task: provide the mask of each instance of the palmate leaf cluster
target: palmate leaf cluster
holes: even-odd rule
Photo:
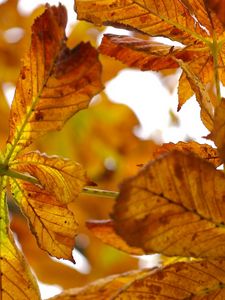
[[[132,34],[127,36],[105,35],[98,50],[89,43],[82,42],[71,49],[66,41],[65,30],[67,20],[65,8],[61,5],[51,7],[47,5],[44,13],[36,19],[32,27],[30,48],[24,57],[9,118],[9,133],[5,152],[1,152],[0,160],[0,233],[0,277],[1,299],[40,299],[37,283],[15,242],[9,227],[7,200],[11,196],[28,220],[31,229],[40,247],[52,256],[73,261],[72,253],[78,226],[78,219],[75,201],[82,192],[97,193],[111,197],[117,195],[110,220],[88,220],[86,226],[102,242],[131,255],[160,253],[177,261],[161,268],[139,270],[103,278],[86,286],[65,291],[53,299],[225,299],[225,174],[217,168],[225,161],[225,104],[220,91],[220,83],[225,84],[225,34],[224,21],[218,11],[217,1],[191,0],[156,1],[146,0],[76,0],[75,7],[79,19],[88,21],[98,25],[110,25],[131,30]],[[184,142],[164,144],[156,149],[151,161],[141,166],[135,176],[123,179],[118,192],[109,192],[87,187],[93,183],[87,176],[84,168],[75,161],[56,156],[49,156],[30,149],[33,142],[47,132],[61,129],[66,121],[80,110],[87,108],[93,96],[103,91],[103,83],[113,77],[123,66],[119,65],[106,75],[104,68],[104,55],[99,60],[99,53],[112,57],[129,66],[145,70],[160,71],[182,69],[178,87],[179,109],[194,93],[200,106],[202,121],[209,131],[208,139],[214,141],[216,148],[195,142]],[[120,115],[117,129],[111,129],[110,120],[104,120],[107,128],[103,131],[94,120],[99,113],[98,109],[86,112],[87,123],[93,122],[93,127],[104,140],[110,139],[111,147],[120,149],[122,160],[132,151],[132,160],[136,162],[138,139],[120,128],[132,127],[137,120],[129,114],[130,124],[123,124],[128,112],[123,107],[115,108],[104,99],[105,110]],[[151,37],[162,36],[181,43],[180,47],[157,43]],[[130,142],[129,146],[118,145],[117,134]],[[88,150],[80,135],[81,158]],[[87,162],[93,165],[93,175],[97,167],[89,156]],[[140,142],[143,148],[150,147],[150,142]],[[109,139],[108,131],[113,133]]]

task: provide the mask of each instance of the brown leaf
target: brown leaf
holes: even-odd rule
[[[68,49],[65,43],[65,28],[67,20],[66,11],[62,4],[57,7],[48,7],[43,14],[37,18],[32,28],[32,39],[30,49],[23,61],[23,66],[21,70],[11,111],[9,123],[10,127],[6,160],[14,156],[22,149],[30,144],[34,139],[50,130],[57,130],[61,129],[66,120],[79,110],[87,107],[92,97],[102,89],[100,78],[101,67],[98,58],[97,51],[88,43],[82,43],[73,49]]]
[[[192,263],[181,262],[170,265],[161,269],[157,269],[132,272],[102,279],[95,282],[81,289],[73,289],[66,291],[61,294],[50,299],[52,300],[74,300],[115,299],[122,299],[126,300],[130,299],[139,300],[139,299],[146,300],[164,300],[168,299],[181,300],[195,300],[224,299],[225,293],[225,265],[224,261],[202,261],[198,262],[190,262]]]
[[[109,245],[117,249],[132,255],[140,255],[144,254],[143,250],[139,248],[130,247],[126,244],[124,240],[122,239],[116,234],[112,220],[100,220],[102,221],[94,220],[90,220],[86,222],[86,224],[89,230],[99,239],[104,243]]]
[[[224,208],[225,188],[225,177],[224,173],[218,170],[210,163],[193,155],[180,152],[174,151],[150,163],[144,168],[134,177],[129,179],[122,184],[120,194],[115,204],[113,215],[116,230],[127,243],[131,246],[140,247],[146,252],[152,252],[161,253],[170,256],[184,256],[216,258],[224,257],[225,243],[225,232],[224,228],[225,220]]]
[[[173,143],[166,143],[161,146],[158,147],[153,154],[156,159],[159,155],[160,155],[177,150],[181,151],[188,154],[188,153],[192,153],[197,155],[203,159],[204,159],[210,162],[216,167],[217,167],[222,164],[221,160],[218,153],[216,149],[207,144],[200,144],[194,141],[189,141],[191,142],[179,142],[175,144]]]

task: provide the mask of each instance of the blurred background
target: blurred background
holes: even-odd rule
[[[202,137],[207,135],[207,130],[200,121],[200,111],[197,103],[193,97],[182,107],[181,111],[177,114],[177,87],[180,71],[157,72],[143,72],[129,68],[114,59],[100,55],[103,66],[103,73],[102,77],[105,87],[105,91],[93,99],[89,109],[80,112],[69,121],[61,132],[51,133],[41,139],[32,147],[50,155],[55,154],[70,158],[84,165],[90,178],[102,189],[117,190],[119,184],[123,179],[136,173],[140,166],[153,159],[154,153],[159,145],[164,142],[171,142],[195,140],[204,143],[208,142]],[[81,286],[101,277],[141,267],[154,266],[157,262],[157,256],[132,257],[102,243],[86,228],[85,222],[90,219],[108,219],[114,202],[112,199],[82,195],[70,205],[80,225],[79,234],[76,240],[76,249],[74,250],[75,266],[71,263],[59,261],[51,258],[44,252],[38,248],[35,239],[31,234],[25,220],[16,207],[10,201],[11,227],[17,237],[18,245],[23,251],[39,281],[43,299],[52,296],[64,289]],[[31,26],[35,17],[44,11],[43,4],[47,1],[13,0],[4,1],[0,0],[0,113],[1,117],[0,128],[0,145],[3,150],[7,137],[9,108],[13,98],[16,82],[24,53],[29,46]],[[126,31],[107,27],[96,28],[90,23],[77,21],[76,15],[73,9],[73,0],[60,0],[68,9],[68,20],[67,33],[69,46],[74,47],[81,41],[90,41],[93,46],[98,46],[104,33],[132,34]],[[153,39],[161,42],[172,43],[165,39]],[[58,1],[49,1],[47,3],[58,5]]]

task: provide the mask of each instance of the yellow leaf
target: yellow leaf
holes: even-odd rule
[[[109,245],[117,249],[132,255],[141,255],[145,253],[139,248],[130,247],[126,244],[124,240],[119,237],[114,230],[114,226],[112,221],[110,220],[103,220],[99,221],[95,220],[91,220],[86,222],[86,224],[89,230],[99,239],[104,243]]]
[[[77,223],[73,214],[68,208],[66,204],[58,201],[51,193],[40,187],[24,181],[13,178],[10,178],[10,182],[13,196],[27,218],[28,218],[31,230],[35,236],[40,247],[48,252],[49,254],[58,258],[64,258],[73,261],[72,252],[75,242],[75,236],[77,232]]]
[[[191,142],[179,142],[175,144],[173,143],[166,143],[161,146],[158,147],[153,154],[156,159],[159,155],[160,155],[177,150],[187,153],[191,153],[195,154],[204,159],[207,161],[211,162],[215,167],[217,167],[222,164],[221,160],[218,153],[217,149],[214,148],[207,144],[200,144],[194,141],[189,141]]]
[[[142,248],[146,252],[152,252],[161,253],[170,256],[183,256],[217,258],[224,257],[225,245],[225,208],[224,204],[225,190],[225,176],[223,172],[218,170],[210,163],[194,155],[174,151],[150,163],[135,176],[129,179],[122,184],[120,194],[115,204],[113,216],[116,231],[120,234],[123,239],[131,246]]]
[[[85,171],[81,165],[75,162],[68,159],[64,159],[56,156],[48,156],[39,152],[30,152],[17,157],[18,158],[10,163],[10,168],[15,170],[21,173],[28,173],[32,176],[38,179],[39,182],[44,189],[53,195],[54,195],[57,200],[65,204],[70,202],[76,199],[84,186],[89,184],[88,182]]]
[[[0,228],[0,294],[0,299],[4,300],[9,299],[19,299],[23,300],[32,299],[36,300],[40,299],[40,296],[36,282],[24,258],[20,252],[17,248],[14,242],[11,232],[8,227],[8,211],[6,205],[5,180],[2,176],[1,178],[0,209],[1,209]]]
[[[102,88],[100,80],[101,67],[98,58],[97,51],[88,43],[81,43],[76,48],[72,49],[67,48],[65,41],[66,11],[62,4],[57,7],[48,7],[41,16],[37,18],[32,28],[32,37],[30,49],[23,61],[23,64],[17,84],[16,91],[11,110],[9,123],[10,127],[9,134],[8,145],[5,162],[7,162],[17,154],[22,149],[27,146],[35,139],[48,131],[61,129],[66,120],[79,110],[87,107],[92,97],[99,92]]]
[[[48,300],[93,300],[97,299],[104,300],[106,299],[117,300],[121,299],[126,300],[132,299],[133,300],[168,300],[166,299],[183,300],[191,299],[195,300],[224,299],[225,293],[225,263],[222,259],[221,261],[205,261],[186,263],[188,262],[179,262],[163,268],[157,268],[150,270],[145,270],[121,274],[105,278],[94,282],[86,287],[78,289],[72,289],[64,292]]]

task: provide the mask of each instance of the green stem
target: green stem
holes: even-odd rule
[[[112,198],[116,198],[119,194],[119,192],[106,190],[99,189],[87,187],[84,187],[82,191],[82,193],[83,193],[95,196],[105,197]]]
[[[4,165],[0,164],[0,176],[10,176],[10,177],[19,179],[24,180],[33,184],[39,184],[39,182],[36,178],[31,176],[27,174],[20,173],[16,171],[9,169]],[[84,187],[81,193],[87,194],[95,196],[106,197],[111,198],[115,198],[118,196],[119,192],[105,190],[88,187]]]

